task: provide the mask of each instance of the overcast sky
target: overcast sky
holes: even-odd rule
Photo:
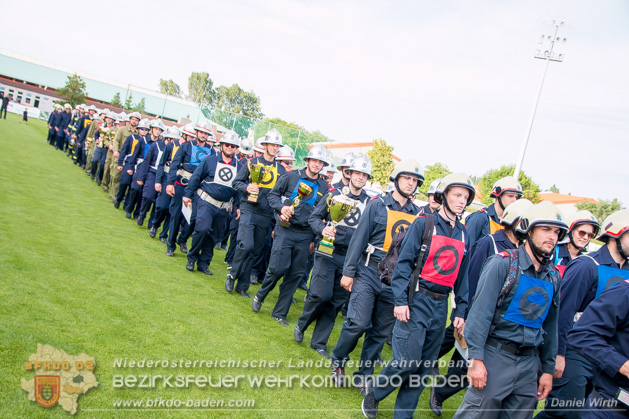
[[[263,112],[323,133],[336,141],[367,141],[383,137],[400,157],[413,157],[425,165],[442,162],[452,170],[479,176],[489,169],[516,162],[544,70],[544,61],[533,58],[541,34],[552,34],[551,20],[565,20],[572,25],[558,34],[569,39],[558,51],[565,54],[563,63],[550,63],[522,169],[545,189],[555,184],[562,193],[607,199],[618,198],[628,206],[627,168],[629,121],[629,2],[625,0],[515,1],[511,0],[451,1],[291,1],[211,1],[207,0],[153,1],[62,2],[26,1],[4,2],[0,37],[4,49],[111,79],[157,90],[159,78],[172,79],[185,89],[191,71],[208,71],[216,85],[236,83],[260,96]]]

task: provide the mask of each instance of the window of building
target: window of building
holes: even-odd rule
[[[26,93],[25,102],[26,104],[30,104],[32,99],[32,94],[28,93]]]

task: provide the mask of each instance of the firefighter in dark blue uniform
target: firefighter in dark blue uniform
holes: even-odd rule
[[[412,158],[397,163],[389,177],[396,187],[392,192],[370,199],[349,244],[344,264],[341,285],[351,293],[347,317],[332,353],[332,378],[338,386],[345,386],[345,364],[362,335],[366,332],[362,351],[360,369],[355,373],[361,387],[365,378],[373,374],[374,365],[382,346],[390,334],[395,320],[393,315],[394,299],[391,287],[382,283],[378,266],[390,247],[394,234],[404,230],[417,218],[420,210],[413,202],[413,195],[424,180],[423,168]]]
[[[278,281],[283,277],[277,302],[271,316],[282,325],[288,326],[287,317],[294,294],[306,270],[311,250],[314,246],[314,234],[309,224],[308,219],[315,207],[323,197],[327,195],[329,187],[325,181],[318,176],[326,161],[327,153],[321,146],[315,146],[309,152],[305,159],[306,165],[305,169],[296,170],[281,177],[269,194],[269,204],[279,215],[279,222],[276,226],[268,269],[263,282],[252,302],[252,308],[255,312],[259,311],[269,292],[274,289]],[[309,193],[297,200],[304,186],[310,187]]]
[[[148,151],[147,141],[146,137],[150,129],[149,120],[145,118],[140,121],[137,126],[138,134],[132,134],[127,137],[120,151],[117,164],[118,168],[122,168],[119,183],[119,187],[114,205],[117,210],[127,194],[127,190],[131,188],[133,177],[136,172],[136,167],[142,163]],[[131,198],[131,193],[128,197]],[[128,202],[125,199],[125,204]],[[128,199],[130,202],[132,199]]]
[[[59,104],[55,104],[55,109],[49,117],[48,122],[48,127],[49,131],[47,140],[50,145],[56,147],[56,137],[59,130],[59,126],[61,119],[61,114],[62,108]]]
[[[155,186],[155,181],[157,174],[158,166],[166,146],[163,136],[165,129],[163,122],[159,118],[150,122],[150,134],[145,137],[146,144],[142,146],[142,151],[148,147],[148,150],[137,170],[137,176],[134,177],[133,188],[140,186],[141,194],[141,203],[136,217],[135,217],[137,225],[142,226],[145,219],[155,200],[157,193]],[[124,208],[128,213],[133,208]],[[130,204],[133,205],[133,200],[132,198]],[[138,198],[135,198],[136,203]]]
[[[568,230],[561,213],[551,202],[541,202],[524,213],[516,230],[519,237],[527,241],[515,251],[506,251],[490,257],[483,267],[474,301],[469,311],[465,333],[469,354],[468,378],[470,383],[463,402],[454,417],[458,419],[466,418],[531,418],[539,400],[544,399],[551,389],[557,349],[557,328],[560,276],[553,263],[554,248]],[[538,376],[540,361],[542,373]]]
[[[568,264],[577,257],[585,253],[585,251],[592,238],[596,237],[597,233],[600,228],[599,224],[595,217],[587,210],[581,210],[567,217],[567,223],[570,229],[567,235],[568,240],[558,245],[555,254],[555,264],[559,271],[563,275]]]
[[[538,417],[558,417],[579,418],[582,414],[581,409],[591,387],[592,365],[567,340],[568,333],[588,305],[600,295],[602,291],[629,277],[629,265],[626,260],[629,253],[629,234],[625,234],[629,229],[629,210],[624,209],[616,212],[607,217],[603,223],[603,232],[597,239],[606,242],[598,251],[577,257],[569,263],[564,273],[560,296],[558,352],[555,370],[554,388],[546,402],[545,410]],[[567,410],[566,405],[574,406]]]
[[[481,238],[494,233],[501,228],[500,222],[504,209],[510,204],[523,196],[522,188],[519,182],[512,176],[507,176],[496,181],[492,188],[491,197],[494,198],[494,203],[487,208],[479,210],[469,215],[465,220],[465,224],[469,231],[470,245],[472,245]]]
[[[163,224],[163,228],[159,235],[159,239],[163,244],[167,244],[170,220],[170,206],[172,198],[166,191],[167,177],[170,172],[170,165],[179,148],[187,141],[188,136],[182,133],[183,131],[176,127],[171,127],[170,132],[172,140],[166,145],[165,150],[158,165],[155,182],[155,187],[158,194],[155,205],[156,211],[154,219],[152,222],[153,229],[149,229],[149,236],[154,237],[158,228]]]
[[[205,158],[216,153],[211,145],[202,138],[197,138],[195,124],[189,123],[183,129],[183,134],[187,136],[187,141],[177,151],[170,166],[170,170],[167,176],[166,193],[172,197],[169,209],[170,215],[169,234],[166,255],[173,256],[178,243],[183,254],[187,254],[187,246],[186,242],[194,226],[194,220],[198,195],[192,195],[192,213],[189,225],[182,214],[182,199],[184,195],[184,191],[194,171]],[[185,224],[180,233],[180,226],[183,222]],[[211,275],[209,269],[207,274]]]
[[[603,291],[600,296],[589,305],[573,328],[568,334],[568,343],[573,347],[583,356],[591,362],[593,373],[593,390],[589,396],[585,408],[588,410],[583,413],[583,419],[596,418],[629,418],[628,394],[629,386],[629,309],[629,283],[625,280],[617,284],[614,289]],[[628,248],[629,241],[625,239]]]
[[[238,193],[232,186],[237,173],[242,167],[235,157],[240,140],[235,132],[229,130],[220,140],[220,153],[206,158],[194,172],[186,189],[183,199],[183,205],[192,205],[192,195],[198,195],[197,213],[191,246],[187,255],[186,269],[190,271],[194,270],[196,264],[199,271],[203,272],[208,270],[213,254],[214,246],[220,239],[225,228],[228,212],[235,203]]]
[[[76,165],[74,154],[76,150],[76,135],[78,131],[78,124],[84,112],[86,112],[84,105],[76,105],[75,109],[72,113],[70,124],[68,125],[67,132],[66,140],[67,146],[67,151],[66,155],[72,158]]]
[[[66,103],[63,110],[60,115],[60,118],[58,126],[58,130],[56,133],[56,143],[55,148],[64,152],[67,147],[66,140],[68,132],[68,127],[71,122],[72,118],[72,106]]]
[[[428,374],[436,360],[443,337],[448,316],[448,296],[453,290],[457,300],[452,315],[454,328],[462,335],[465,323],[464,319],[468,304],[467,271],[469,260],[469,247],[466,228],[459,222],[459,218],[474,199],[475,191],[473,183],[466,174],[454,173],[444,177],[435,191],[435,200],[442,205],[437,214],[424,214],[412,223],[400,247],[399,257],[391,281],[391,286],[395,302],[394,315],[396,319],[392,342],[394,358],[377,377],[368,382],[362,408],[365,417],[377,416],[378,403],[399,387],[395,408],[394,417],[412,417],[423,388],[421,384],[410,381],[412,377],[422,377]],[[395,382],[394,376],[398,377],[399,383]]]
[[[349,168],[356,157],[356,154],[352,152],[348,152],[343,158],[341,162],[338,167],[337,167],[341,174],[340,180],[336,183],[331,186],[334,188],[340,190],[345,186],[349,186],[349,176],[346,172],[347,168]]]
[[[503,229],[482,238],[471,247],[468,274],[468,311],[476,291],[482,267],[489,257],[509,249],[515,249],[519,247],[520,241],[515,235],[515,229],[521,217],[533,204],[527,199],[520,199],[507,206],[500,222]],[[458,350],[453,353],[448,366],[448,371],[446,376],[442,378],[440,384],[432,387],[429,402],[430,409],[439,417],[442,413],[442,403],[450,397],[467,387],[467,372],[466,361]],[[439,351],[439,358],[443,357],[449,353],[454,346],[455,337],[452,323],[446,330],[443,342]],[[450,377],[458,377],[453,379]]]
[[[422,207],[422,211],[426,214],[433,213],[437,212],[440,208],[441,205],[435,200],[434,195],[435,197],[435,192],[440,183],[442,179],[439,178],[430,183],[427,193],[428,200],[428,204]]]
[[[302,315],[300,316],[294,331],[294,338],[298,343],[302,341],[304,332],[310,324],[316,321],[310,347],[326,358],[332,358],[327,352],[327,343],[334,326],[335,320],[341,308],[347,299],[348,293],[340,284],[347,247],[365,209],[368,197],[363,188],[371,177],[372,164],[366,155],[362,155],[355,158],[350,166],[346,169],[349,173],[350,183],[341,190],[333,188],[330,190],[331,198],[341,196],[340,202],[347,201],[347,205],[355,205],[355,209],[346,215],[335,228],[328,224],[331,220],[329,212],[328,199],[322,199],[310,216],[309,223],[313,231],[322,237],[334,238],[332,255],[318,252],[315,256],[315,261],[311,280]]]
[[[86,155],[87,151],[85,148],[86,139],[87,135],[96,113],[96,109],[92,106],[88,109],[88,113],[83,115],[79,120],[77,126],[77,130],[75,144],[75,163],[80,165],[84,170],[86,166]]]
[[[274,159],[282,145],[282,136],[276,129],[272,129],[263,137],[258,139],[259,145],[263,150],[262,155],[251,159],[250,164],[260,164],[265,166],[263,178],[258,186],[251,183],[249,167],[245,166],[238,173],[234,182],[234,188],[240,192],[242,196],[240,206],[241,213],[237,239],[238,243],[232,263],[232,268],[226,278],[225,289],[231,293],[236,286],[237,292],[244,297],[249,298],[247,291],[250,285],[250,277],[252,268],[259,257],[270,234],[270,230],[274,220],[274,213],[268,201],[268,195],[271,190],[285,173],[284,168]],[[253,201],[251,194],[257,194],[257,200]]]

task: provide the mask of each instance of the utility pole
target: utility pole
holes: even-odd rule
[[[559,22],[552,20],[551,25],[554,26],[554,35],[541,35],[535,57],[537,59],[542,59],[546,61],[538,92],[530,118],[526,133],[524,137],[519,156],[515,169],[514,176],[518,180],[520,174],[522,165],[536,113],[544,82],[550,61],[563,62],[563,54],[558,54],[553,51],[556,42],[566,43],[567,38],[562,38],[558,36],[558,29],[567,25],[564,21]]]

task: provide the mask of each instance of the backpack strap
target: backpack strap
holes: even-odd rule
[[[491,334],[495,328],[500,318],[500,309],[506,296],[514,286],[519,268],[519,264],[518,249],[509,249],[499,253],[501,256],[509,258],[509,269],[498,298],[497,301],[494,315],[490,329],[489,334]]]
[[[435,227],[435,220],[433,214],[425,214],[426,222],[422,238],[422,243],[418,257],[415,263],[415,267],[411,275],[408,292],[408,302],[410,306],[413,301],[414,295],[422,266],[423,257],[426,251],[430,246]]]

